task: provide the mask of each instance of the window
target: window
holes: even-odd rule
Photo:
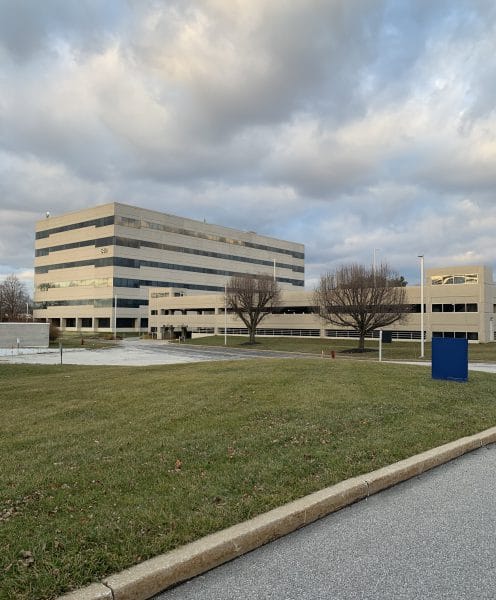
[[[434,285],[467,284],[478,284],[478,274],[468,274],[466,275],[441,275],[431,276],[431,284]]]
[[[134,328],[135,326],[135,319],[133,318],[117,318],[116,321],[116,325],[118,329],[127,328]]]
[[[154,316],[158,315],[158,310],[151,310],[150,313],[153,317]]]
[[[38,231],[35,235],[36,239],[41,239],[49,237],[52,234],[88,227],[101,227],[110,225],[114,224],[114,216],[113,215],[109,216],[86,221],[53,228],[42,231]]]
[[[465,339],[469,340],[474,341],[478,340],[478,332],[452,331],[447,331],[441,332],[437,331],[432,333],[432,338],[446,338]]]
[[[68,327],[76,327],[76,319],[74,318],[66,318],[65,322],[66,320],[65,326]]]
[[[411,307],[411,312],[414,313],[421,313],[421,304],[412,304]],[[426,306],[424,303],[424,314],[426,311]],[[316,312],[315,310],[314,312]]]
[[[97,318],[98,328],[110,328],[110,318],[104,317],[106,318]]]
[[[450,313],[454,312],[458,313],[471,312],[478,312],[478,303],[466,303],[468,304],[460,303],[455,304],[451,303],[446,303],[444,304],[432,304],[432,313],[439,313],[441,312],[446,313]]]
[[[81,321],[81,327],[86,328],[91,328],[93,324],[93,322],[92,318],[82,318]]]

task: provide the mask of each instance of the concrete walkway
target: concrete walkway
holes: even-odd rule
[[[496,446],[492,445],[473,452],[415,478],[375,495],[177,587],[156,596],[154,600],[348,600],[359,599],[376,600],[487,600],[496,598]]]

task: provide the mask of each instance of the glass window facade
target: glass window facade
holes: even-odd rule
[[[241,246],[262,250],[266,250],[273,253],[284,254],[300,259],[304,259],[304,253],[293,251],[278,247],[254,243],[247,241],[194,230],[175,227],[152,221],[142,220],[119,216],[116,216],[115,225],[137,229],[149,229],[178,234],[191,237]]]
[[[136,239],[112,236],[108,237],[63,244],[36,250],[35,256],[46,256],[55,252],[83,247],[91,246],[103,248],[107,246],[114,246],[129,247],[138,249],[143,247],[169,251],[192,255],[203,256],[252,264],[259,264],[265,266],[273,267],[273,261],[258,259],[236,255],[183,247],[175,245]],[[276,261],[276,268],[287,269],[291,269],[293,272],[304,273],[304,267]]]
[[[218,269],[212,269],[210,268],[159,262],[155,261],[134,259],[114,256],[110,257],[77,261],[40,266],[35,267],[35,274],[43,274],[51,271],[86,266],[93,266],[96,268],[111,266],[123,267],[133,269],[140,269],[145,267],[156,268],[186,272],[191,272],[218,275],[229,277],[238,275],[242,275],[245,273]],[[277,281],[284,283],[288,283],[297,286],[304,286],[304,281],[281,277],[277,277]],[[215,291],[220,290],[219,286],[215,286]],[[190,288],[193,289],[207,289],[207,286],[202,288]],[[187,288],[187,283],[180,286]],[[165,286],[160,285],[160,287],[169,287]]]
[[[114,224],[114,215],[103,217],[86,221],[65,225],[36,232],[35,237],[37,239],[41,239],[48,238],[50,235],[63,232],[90,227],[102,227],[112,225]]]
[[[478,284],[479,280],[478,274],[468,274],[464,275],[436,275],[431,277],[431,285],[440,285],[463,284]]]

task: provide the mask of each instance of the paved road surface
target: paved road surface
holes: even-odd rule
[[[155,600],[365,600],[494,600],[496,596],[496,445],[474,452],[358,503],[309,526],[158,596]]]

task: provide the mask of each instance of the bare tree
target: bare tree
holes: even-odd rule
[[[26,317],[26,305],[29,301],[29,297],[27,293],[24,285],[15,275],[11,274],[0,284],[0,320],[5,321],[13,321],[24,320]]]
[[[325,274],[321,279],[314,293],[314,302],[320,315],[325,321],[338,326],[349,327],[357,331],[359,336],[359,350],[363,352],[365,344],[365,336],[370,332],[387,326],[402,319],[409,309],[406,303],[406,294],[404,286],[397,287],[391,285],[391,281],[400,281],[398,274],[392,271],[388,265],[384,263],[375,268],[356,264],[344,265],[338,268],[334,272]]]
[[[279,306],[280,298],[280,288],[277,282],[273,278],[266,276],[235,276],[231,278],[227,285],[227,308],[231,310],[241,319],[248,329],[250,343],[255,343],[256,330],[261,321],[274,309]]]

